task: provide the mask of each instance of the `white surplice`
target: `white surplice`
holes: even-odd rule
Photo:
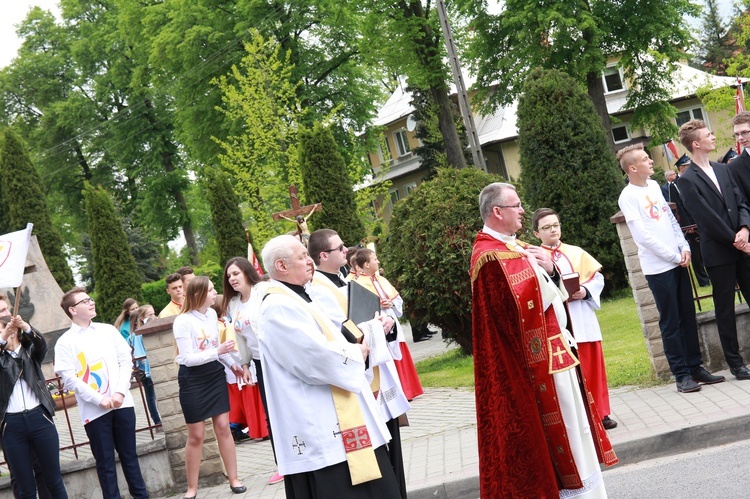
[[[264,376],[269,415],[280,474],[285,475],[313,471],[344,462],[346,457],[331,391],[331,384],[357,394],[357,400],[374,449],[390,441],[390,435],[379,414],[377,405],[365,376],[365,366],[359,346],[347,342],[334,323],[326,318],[326,312],[314,303],[306,303],[282,283],[271,280],[271,286],[285,290],[284,294],[269,294],[262,302],[257,333]],[[310,311],[316,311],[336,339],[329,342]]]

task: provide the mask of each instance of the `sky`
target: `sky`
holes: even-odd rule
[[[16,36],[15,31],[15,25],[23,20],[32,6],[38,5],[45,9],[52,9],[57,12],[56,7],[58,0],[6,0],[2,8],[3,12],[0,18],[0,68],[8,65],[16,54],[18,48],[21,42]],[[731,13],[732,5],[732,0],[718,0],[723,16],[727,19]],[[498,0],[489,0],[493,2]]]

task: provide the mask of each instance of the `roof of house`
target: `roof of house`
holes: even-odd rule
[[[517,138],[518,133],[516,122],[517,101],[512,104],[499,108],[489,115],[485,116],[475,113],[475,120],[481,145]],[[735,77],[723,77],[710,74],[682,63],[678,63],[678,68],[671,91],[671,100],[677,100],[693,96],[699,87],[708,85],[714,88],[733,85],[738,81]],[[378,126],[385,126],[406,117],[414,111],[411,101],[411,94],[406,91],[405,84],[400,84],[392,94],[388,100],[380,109],[373,125]],[[627,90],[606,94],[607,107],[610,114],[618,114],[626,112]],[[473,83],[473,79],[466,77],[467,85]],[[451,95],[455,95],[455,87],[451,87]],[[743,78],[743,83],[749,80]]]

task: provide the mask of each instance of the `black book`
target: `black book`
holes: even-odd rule
[[[348,318],[355,324],[359,324],[373,319],[376,313],[380,311],[380,300],[377,294],[373,293],[361,285],[353,281],[349,281],[348,286]]]

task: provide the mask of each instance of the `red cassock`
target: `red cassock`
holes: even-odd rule
[[[522,254],[510,250],[505,244],[480,231],[475,240],[471,262],[472,297],[472,324],[481,497],[492,498],[511,497],[558,498],[560,489],[582,488],[582,483],[570,447],[558,400],[558,396],[552,372],[568,369],[579,361],[566,346],[552,307],[544,310],[536,273]],[[579,372],[580,386],[599,461],[609,466],[616,463],[617,459]]]

